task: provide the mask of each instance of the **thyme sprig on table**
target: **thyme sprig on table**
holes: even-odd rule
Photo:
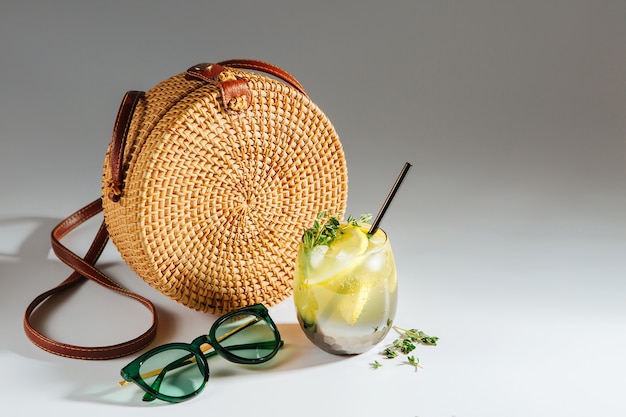
[[[415,358],[414,356],[408,356],[407,358],[409,365],[413,366],[415,369],[416,372],[421,366],[419,364],[420,361],[419,358]]]
[[[401,335],[380,353],[387,359],[391,359],[395,358],[400,354],[407,355],[415,349],[417,344],[432,346],[436,346],[439,338],[434,336],[430,336],[420,330],[414,329],[404,329],[394,325],[393,328]],[[413,355],[407,357],[408,364],[414,367],[416,371],[420,367],[418,358]],[[382,366],[381,362],[375,361],[371,364],[374,369],[376,369]]]
[[[311,228],[305,230],[302,240],[305,247],[311,249],[319,245],[324,245],[328,246],[335,240],[343,234],[340,227],[340,222],[336,216],[331,214],[327,211],[323,211],[318,213],[313,225]],[[369,214],[362,214],[358,219],[350,215],[345,222],[353,226],[358,227],[360,223],[367,223],[373,217]]]

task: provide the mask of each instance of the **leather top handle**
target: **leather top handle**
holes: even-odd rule
[[[201,80],[216,85],[220,88],[221,96],[223,102],[226,108],[237,111],[242,111],[247,109],[252,103],[252,94],[249,88],[248,81],[245,77],[238,77],[227,69],[232,68],[248,69],[262,72],[274,76],[296,88],[302,95],[308,96],[300,83],[289,73],[281,68],[263,61],[243,59],[233,59],[214,64],[210,63],[204,63],[198,64],[187,69],[185,76],[186,80]]]
[[[288,83],[305,95],[308,96],[304,88],[293,75],[279,67],[263,61],[246,59],[230,59],[232,60],[221,61],[219,65],[236,68],[253,70],[263,72],[276,77]]]

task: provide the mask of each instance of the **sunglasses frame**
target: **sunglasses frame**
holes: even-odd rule
[[[124,380],[120,384],[134,383],[147,393],[143,397],[143,401],[152,401],[158,399],[173,403],[182,402],[198,395],[205,387],[210,375],[207,359],[213,356],[219,355],[233,363],[251,365],[264,363],[273,358],[284,343],[275,324],[269,315],[267,308],[262,304],[257,304],[232,311],[218,318],[211,327],[208,334],[197,337],[190,343],[169,343],[154,348],[144,353],[122,368],[121,375]],[[190,355],[178,360],[183,360],[179,366],[189,365],[195,362],[201,372],[203,380],[200,386],[193,392],[182,396],[175,397],[157,391],[164,376],[157,379],[157,389],[154,388],[155,382],[150,385],[143,378],[147,375],[139,373],[143,363],[150,358],[162,352],[175,349],[187,351]],[[246,314],[264,320],[274,334],[275,340],[272,350],[269,354],[259,358],[246,358],[233,354],[230,350],[249,347],[249,345],[241,345],[224,348],[216,336],[216,332],[223,323],[237,316]],[[172,365],[177,368],[175,361],[167,365],[163,369],[153,371],[165,375],[162,370]],[[207,344],[214,350],[207,353],[201,347]]]

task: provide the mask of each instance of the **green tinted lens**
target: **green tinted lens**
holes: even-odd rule
[[[198,363],[196,356],[191,351],[180,348],[174,348],[162,351],[146,359],[141,365],[139,372],[144,382],[153,390],[164,396],[175,398],[179,398],[196,394],[202,389],[206,381],[204,367],[203,363]]]
[[[234,316],[225,321],[218,326],[215,331],[215,338],[218,340],[221,347],[235,357],[244,361],[259,362],[272,357],[277,348],[279,340],[269,323],[263,318],[251,313],[244,313]]]

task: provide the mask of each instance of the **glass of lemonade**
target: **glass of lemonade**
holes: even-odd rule
[[[306,335],[315,345],[330,353],[346,355],[363,353],[379,343],[387,334],[395,317],[397,302],[397,280],[395,263],[389,239],[383,229],[377,229],[373,235],[369,235],[370,224],[348,218],[348,222],[340,223],[334,218],[319,216],[314,228],[306,231],[299,248],[294,277],[294,300],[300,325]],[[317,240],[317,232],[321,238]]]

